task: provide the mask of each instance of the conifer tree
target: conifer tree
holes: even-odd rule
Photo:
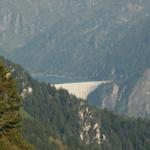
[[[19,107],[20,109],[22,102],[21,104],[21,99],[17,92],[16,88],[16,84],[12,77],[11,78],[11,73],[8,69],[7,70],[1,62],[0,64],[0,131],[8,130],[12,128],[17,127],[21,121],[21,117],[19,113]]]
[[[22,119],[20,112],[20,108],[22,105],[22,103],[21,98],[17,92],[16,87],[16,83],[14,79],[12,78],[11,73],[0,61],[0,150],[33,150],[34,148],[26,142],[22,136],[21,135],[20,130]]]

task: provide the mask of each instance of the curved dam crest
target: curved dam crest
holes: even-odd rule
[[[59,89],[62,88],[68,90],[69,93],[74,95],[78,97],[79,98],[86,99],[88,95],[96,89],[99,85],[111,83],[113,81],[90,81],[88,82],[83,82],[67,83],[59,84],[55,84],[53,85],[57,88],[55,89]]]

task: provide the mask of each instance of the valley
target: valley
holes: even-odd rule
[[[86,99],[90,93],[91,94],[94,90],[96,90],[98,86],[108,84],[114,82],[112,81],[91,81],[84,78],[75,78],[63,75],[46,75],[42,73],[40,74],[32,74],[32,77],[40,82],[44,82],[49,83],[57,88],[58,90],[62,88],[66,90],[68,90],[69,94],[75,95],[75,96],[79,98]]]
[[[150,8],[150,0],[45,0],[0,0],[0,150],[87,150],[150,150]]]

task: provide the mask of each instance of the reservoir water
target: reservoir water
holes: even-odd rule
[[[88,81],[82,78],[78,79],[80,78],[73,78],[65,76],[51,75],[32,75],[33,78],[39,80],[37,81],[42,81],[47,83],[56,84],[66,83],[79,82]]]

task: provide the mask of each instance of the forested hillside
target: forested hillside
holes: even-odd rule
[[[0,150],[24,150],[31,150],[33,149],[24,139],[21,134],[22,118],[20,110],[22,103],[21,98],[17,92],[16,87],[16,83],[11,76],[11,73],[2,63],[0,59]]]
[[[20,66],[12,63],[1,58],[1,60],[7,64],[13,75],[17,80],[18,85],[18,89],[20,93],[24,100],[24,108],[22,111],[24,118],[23,128],[24,136],[31,144],[35,145],[36,149],[43,150],[58,150],[62,149],[69,150],[80,150],[84,149],[89,150],[95,149],[110,150],[127,150],[125,149],[134,150],[138,150],[139,148],[145,150],[149,149],[150,143],[150,121],[145,119],[135,119],[117,115],[111,112],[103,111],[98,110],[88,105],[83,101],[79,99],[72,95],[69,95],[67,91],[63,90],[64,89],[57,90],[53,87],[44,83],[39,83],[31,78]]]
[[[62,89],[58,90],[48,84],[43,83],[39,83],[31,78],[19,65],[12,64],[12,63],[3,59],[12,71],[13,76],[17,79],[18,83],[18,89],[20,93],[24,100],[24,109],[22,112],[25,118],[24,125],[24,136],[31,144],[35,145],[37,149],[41,150],[46,149],[55,150],[64,148],[67,149],[75,149],[79,148],[84,149],[88,149],[89,145],[88,143],[86,146],[85,141],[90,141],[88,140],[92,139],[92,147],[101,147],[97,143],[97,138],[95,139],[92,137],[97,135],[93,129],[90,129],[92,136],[86,135],[83,141],[80,138],[80,132],[84,126],[84,122],[81,121],[79,114],[80,109],[86,109],[87,107],[85,103],[81,108],[81,100],[76,98],[75,96],[71,95],[66,91]],[[95,120],[95,114],[96,113],[92,112],[92,118],[88,118],[88,111],[87,114],[88,120],[93,124],[100,124],[100,118]],[[100,132],[99,126],[98,131]]]

